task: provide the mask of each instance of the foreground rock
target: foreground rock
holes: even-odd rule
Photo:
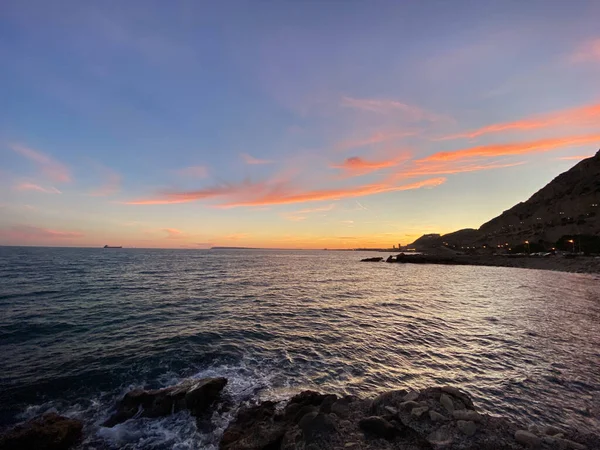
[[[81,439],[82,433],[83,425],[80,421],[64,417],[54,413],[48,413],[16,427],[9,431],[4,435],[0,437],[0,450],[65,450],[76,444]]]
[[[227,378],[205,378],[203,379],[189,379],[178,385],[161,389],[151,390],[136,389],[127,393],[116,405],[116,412],[102,425],[106,427],[112,427],[134,417],[157,417],[166,416],[184,409],[190,410],[191,414],[195,416],[203,414],[216,402],[227,383]]]
[[[443,449],[478,450],[513,450],[530,448],[547,449],[600,449],[600,437],[564,431],[558,434],[555,427],[548,427],[538,434],[523,430],[508,420],[479,413],[468,395],[456,388],[444,387],[410,392],[403,390],[387,392],[373,399],[362,399],[351,396],[341,397],[306,391],[293,397],[287,404],[268,402],[240,409],[235,419],[224,432],[220,446],[221,450],[364,449],[396,449],[400,450]]]

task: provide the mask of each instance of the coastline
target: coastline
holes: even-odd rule
[[[223,450],[356,449],[438,450],[516,450],[532,448],[542,449],[593,450],[600,446],[600,436],[583,432],[557,424],[524,427],[506,418],[480,412],[469,395],[456,387],[448,386],[409,391],[403,389],[384,392],[373,398],[363,398],[307,391],[303,391],[284,400],[258,402],[256,398],[237,406],[230,403],[226,391],[222,392],[228,381],[224,378],[187,379],[180,384],[157,390],[134,390],[127,393],[115,406],[110,417],[94,431],[77,418],[61,416],[52,412],[18,425],[0,437],[0,450],[18,449],[61,450],[81,448],[85,432],[100,433],[128,420],[155,420],[185,409],[195,418],[198,429],[217,428],[210,420],[217,415],[228,415],[231,419],[217,432],[214,445]]]
[[[465,265],[478,266],[505,267],[557,271],[574,273],[593,274],[600,274],[600,257],[584,256],[579,256],[572,258],[554,256],[550,257],[515,257],[500,255],[450,255],[428,254],[417,255],[405,254],[396,256],[391,256],[385,261],[390,263],[411,264]]]

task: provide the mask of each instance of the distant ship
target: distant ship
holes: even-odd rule
[[[112,246],[106,245],[102,248],[120,249],[123,247],[121,246]]]

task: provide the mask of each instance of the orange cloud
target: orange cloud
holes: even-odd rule
[[[600,140],[600,134],[594,135],[574,136],[559,138],[550,138],[533,141],[507,144],[497,144],[473,147],[452,151],[436,153],[425,158],[417,161],[417,163],[436,161],[451,161],[462,160],[472,158],[484,158],[519,155],[533,153],[547,152],[559,148],[589,144],[597,144]]]
[[[408,159],[408,154],[400,157],[388,160],[374,161],[368,161],[359,157],[351,157],[346,159],[342,164],[333,165],[330,167],[341,169],[352,175],[360,175],[373,172],[374,171],[395,166]]]
[[[595,38],[581,44],[575,51],[571,56],[571,62],[575,63],[596,62],[600,62],[600,38]]]
[[[377,183],[342,189],[327,189],[310,191],[297,193],[281,192],[270,192],[258,197],[246,200],[226,202],[221,206],[227,208],[245,206],[253,206],[279,204],[288,204],[330,200],[338,200],[344,198],[353,198],[388,192],[410,190],[415,189],[436,187],[444,183],[447,179],[441,177],[421,181],[405,185],[395,186],[388,183]]]
[[[583,156],[581,155],[577,155],[575,156],[568,156],[558,157],[555,159],[560,160],[581,160],[589,158],[595,155],[587,155]]]
[[[343,97],[341,101],[341,106],[381,114],[401,114],[407,119],[415,122],[426,121],[433,122],[448,121],[448,118],[425,110],[416,106],[410,105],[393,100],[385,99],[360,99],[349,97]]]
[[[182,176],[187,176],[191,177],[204,178],[208,175],[208,169],[206,166],[199,165],[195,166],[192,166],[181,169],[175,172]]]
[[[509,122],[494,124],[487,126],[468,132],[451,135],[436,139],[439,140],[447,140],[463,138],[475,138],[483,135],[513,130],[525,131],[569,125],[582,126],[598,126],[600,123],[600,104],[593,104],[580,107],[567,109],[565,110]]]
[[[275,162],[272,160],[262,159],[256,158],[246,153],[241,153],[240,155],[247,165],[258,165],[271,164]]]
[[[177,239],[184,238],[185,236],[183,232],[177,229],[171,228],[164,228],[161,230],[167,233],[167,239]]]
[[[148,205],[169,204],[186,203],[204,199],[210,199],[222,196],[229,195],[245,191],[250,192],[256,188],[256,185],[249,182],[245,182],[240,184],[228,184],[194,191],[184,192],[167,192],[157,198],[135,200],[124,203],[134,205]]]
[[[21,191],[35,191],[50,194],[61,194],[61,191],[53,187],[45,188],[36,184],[32,183],[21,183],[17,185],[16,184],[15,189]]]
[[[333,204],[327,206],[314,208],[308,208],[291,212],[281,214],[286,219],[292,221],[301,221],[306,219],[308,217],[305,215],[317,212],[324,212],[331,211],[336,206]]]
[[[41,167],[43,173],[47,175],[51,180],[58,182],[66,182],[71,181],[71,177],[69,169],[63,164],[40,152],[19,144],[13,144],[8,146],[14,151],[20,154]]]

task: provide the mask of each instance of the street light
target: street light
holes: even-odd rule
[[[572,252],[575,253],[575,243],[573,239],[568,240],[567,242],[572,244]]]
[[[527,247],[527,252],[530,253],[530,247],[528,239],[527,241],[526,239],[525,243]]]

